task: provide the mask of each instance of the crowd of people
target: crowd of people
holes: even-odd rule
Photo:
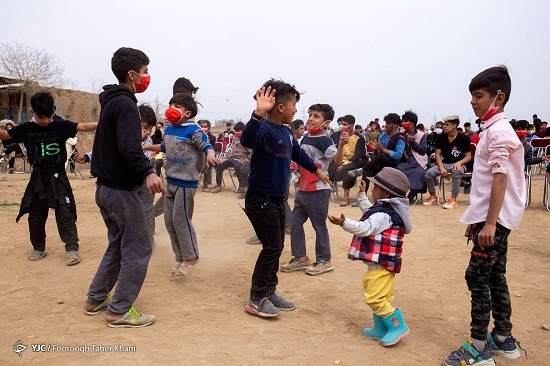
[[[154,247],[155,217],[162,213],[175,257],[169,272],[176,278],[188,277],[199,262],[200,252],[192,221],[196,190],[215,193],[222,192],[224,170],[233,169],[239,183],[235,190],[245,201],[245,212],[262,247],[253,270],[246,312],[269,319],[296,308],[296,304],[280,295],[278,272],[302,271],[314,276],[334,271],[327,221],[352,234],[348,258],[365,262],[367,269],[362,281],[367,304],[373,311],[373,326],[362,330],[366,337],[379,340],[382,346],[393,346],[410,333],[402,312],[392,306],[395,275],[401,271],[404,239],[413,230],[408,207],[423,193],[429,193],[423,205],[438,204],[437,178],[452,180],[451,196],[441,207],[455,209],[461,184],[472,199],[460,221],[468,225],[467,236],[474,243],[465,278],[472,297],[471,338],[445,359],[446,366],[473,365],[494,365],[493,355],[520,358],[519,343],[512,335],[511,306],[505,275],[509,231],[519,229],[525,201],[524,165],[550,161],[550,156],[534,157],[528,141],[548,135],[547,125],[535,116],[532,125],[524,120],[508,121],[504,109],[512,89],[508,71],[503,65],[482,71],[470,82],[471,104],[478,119],[478,131],[472,131],[469,122],[461,130],[459,116],[449,115],[426,130],[412,110],[384,115],[382,126],[377,118],[363,129],[350,114],[338,118],[336,131],[329,130],[336,113],[329,104],[317,103],[309,106],[307,121],[293,120],[301,95],[294,86],[280,80],[269,79],[255,92],[256,107],[247,123],[228,124],[218,140],[212,133],[209,120],[193,121],[198,112],[197,89],[187,78],[176,79],[164,122],[159,123],[153,110],[147,105],[137,105],[136,94],[147,90],[149,57],[139,50],[121,47],[112,57],[112,70],[119,83],[105,86],[100,96],[101,112],[98,123],[75,123],[56,116],[54,98],[46,91],[32,95],[32,121],[0,131],[10,155],[19,143],[23,144],[33,168],[17,219],[28,213],[30,239],[33,249],[28,259],[35,262],[47,257],[45,225],[49,208],[54,208],[59,234],[65,246],[67,266],[80,263],[75,202],[66,172],[67,151],[63,146],[80,131],[96,131],[92,152],[76,156],[79,163],[91,162],[91,174],[97,178],[96,202],[107,229],[108,246],[91,283],[83,306],[85,314],[94,315],[104,312],[109,327],[143,327],[154,323],[155,316],[138,312],[133,306],[145,279],[150,257]],[[360,176],[357,205],[363,213],[359,221],[328,213],[333,184],[341,180],[344,193],[339,206],[351,205],[350,192]],[[315,261],[309,260],[303,225],[309,218],[315,232]],[[280,259],[289,227],[292,259],[280,265]],[[292,172],[297,191],[292,209],[287,205]],[[228,141],[217,155],[215,145]],[[495,321],[493,331],[488,330],[491,315]],[[471,181],[463,179],[466,172],[472,172]],[[369,200],[367,193],[371,182],[373,186]],[[154,194],[162,193],[155,204]]]

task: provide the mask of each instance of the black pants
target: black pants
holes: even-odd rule
[[[370,181],[365,177],[372,177],[379,173],[384,167],[396,167],[394,161],[384,153],[379,153],[374,155],[371,160],[362,167],[363,169],[362,178],[366,183],[366,188],[368,189]]]
[[[60,238],[65,244],[65,251],[79,251],[78,237],[75,217],[70,207],[66,200],[67,193],[62,184],[57,185],[59,200],[60,200],[55,209],[56,222]],[[47,197],[43,199],[36,199],[29,208],[28,225],[29,223],[30,240],[35,250],[44,251],[46,243],[46,232],[45,227],[49,211],[49,201]]]
[[[496,333],[505,336],[511,336],[512,325],[510,319],[512,311],[510,297],[505,275],[506,271],[508,237],[511,231],[497,223],[493,246],[481,250],[478,244],[476,232],[470,260],[465,276],[468,288],[471,293],[471,337],[480,340],[486,339],[491,313],[493,317]],[[479,232],[485,225],[485,221],[477,224],[476,231]]]
[[[277,273],[279,268],[279,260],[284,246],[285,230],[285,210],[283,197],[274,197],[263,194],[256,194],[248,191],[245,200],[245,211],[253,227],[258,238],[262,244],[262,249],[259,255],[254,269],[250,294],[251,300],[258,300],[275,292],[278,281]]]
[[[356,183],[356,178],[351,177],[347,174],[351,170],[360,168],[362,164],[358,162],[350,162],[342,167],[341,172],[335,170],[340,166],[334,163],[330,163],[328,171],[330,178],[333,182],[342,181],[342,185],[343,189],[351,189]]]
[[[242,163],[238,161],[233,159],[228,160],[224,161],[216,166],[216,185],[221,186],[223,175],[223,171],[231,167],[235,168],[235,173],[239,182],[239,187],[248,187],[248,177],[250,173],[250,163]]]

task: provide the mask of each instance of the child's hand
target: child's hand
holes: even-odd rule
[[[80,155],[79,153],[76,153],[74,157],[74,159],[77,163],[81,163],[81,164],[85,163],[85,159],[84,155]]]
[[[275,105],[275,98],[276,90],[271,88],[271,85],[267,89],[263,87],[257,91],[256,96],[257,106],[255,112],[258,116],[264,117]]]
[[[323,173],[322,172],[319,168],[315,173],[316,177],[321,181],[330,186],[332,186],[332,183],[329,177]]]
[[[361,180],[359,190],[361,192],[365,192],[366,190],[366,182],[363,180]]]
[[[327,217],[332,224],[343,226],[344,220],[345,222],[345,217],[343,213],[342,212],[340,217],[339,217],[328,214]]]
[[[207,156],[206,161],[206,167],[216,166],[216,165],[221,163],[222,161],[214,156]]]

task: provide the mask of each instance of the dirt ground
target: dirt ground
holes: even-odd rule
[[[142,329],[114,329],[107,327],[103,315],[87,316],[82,309],[88,287],[106,247],[106,229],[94,201],[95,180],[88,178],[88,167],[83,167],[85,180],[70,176],[77,204],[82,263],[73,267],[65,266],[64,248],[59,238],[52,211],[47,226],[47,257],[38,263],[26,260],[32,249],[28,238],[27,216],[15,224],[19,203],[30,174],[0,174],[0,212],[3,230],[0,248],[0,294],[3,325],[0,334],[0,365],[169,365],[442,365],[445,357],[469,336],[470,300],[464,278],[470,250],[463,235],[465,227],[458,221],[469,201],[468,195],[459,195],[459,209],[447,210],[437,207],[411,206],[413,232],[405,238],[403,270],[396,278],[395,305],[401,309],[412,333],[395,347],[385,348],[362,335],[362,328],[372,325],[372,313],[365,303],[361,280],[365,270],[364,264],[346,259],[352,235],[329,223],[335,271],[315,277],[302,273],[280,273],[278,293],[297,303],[296,311],[285,312],[277,319],[266,320],[247,314],[244,309],[248,296],[252,271],[260,246],[244,243],[254,233],[240,206],[245,204],[228,188],[217,194],[197,192],[193,221],[198,235],[202,261],[188,279],[173,281],[169,274],[173,255],[162,217],[157,218],[156,248],[150,262],[147,278],[135,305],[138,310],[156,315],[157,323]],[[526,211],[520,231],[511,233],[508,263],[508,278],[513,304],[514,334],[528,352],[529,358],[515,361],[497,359],[499,365],[550,365],[550,332],[543,330],[541,324],[550,322],[550,245],[548,237],[550,214],[541,204],[543,180],[534,180],[533,202]],[[359,208],[341,208],[332,201],[329,212],[360,218]],[[306,223],[309,256],[314,256],[314,236],[310,224]],[[291,259],[288,235],[281,262]],[[13,350],[20,342],[29,347],[19,356]],[[58,348],[67,346],[79,347],[75,349]],[[119,346],[129,347],[124,353]]]

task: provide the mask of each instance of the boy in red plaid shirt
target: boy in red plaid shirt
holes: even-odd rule
[[[349,220],[342,213],[340,217],[327,215],[331,223],[342,226],[344,230],[354,234],[348,256],[352,260],[364,260],[368,268],[363,278],[363,286],[365,291],[366,301],[373,311],[374,327],[364,329],[363,334],[372,339],[380,339],[383,346],[392,346],[408,335],[409,330],[403,319],[401,312],[390,304],[394,297],[394,284],[395,274],[401,272],[401,254],[404,235],[410,233],[412,228],[410,221],[407,194],[410,186],[408,178],[396,168],[386,167],[373,177],[367,177],[374,185],[372,192],[373,205],[368,199],[365,192],[366,188],[366,181],[361,181],[360,192],[358,197],[359,205],[363,214],[360,221]]]

